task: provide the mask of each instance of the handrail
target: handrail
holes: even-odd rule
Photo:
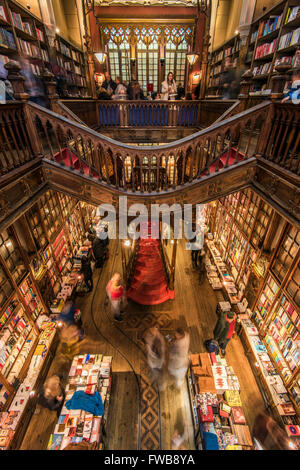
[[[257,147],[257,137],[266,121],[270,103],[264,103],[227,119],[179,140],[163,145],[139,147],[123,143],[106,136],[33,103],[28,103],[28,108],[33,121],[44,158],[55,162],[74,171],[84,174],[117,189],[141,193],[162,192],[205,178],[209,175],[246,160],[255,154]]]

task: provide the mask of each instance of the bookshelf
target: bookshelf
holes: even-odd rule
[[[255,322],[258,329],[262,327],[264,322],[271,311],[272,306],[274,301],[276,297],[279,292],[279,284],[274,279],[270,273],[266,279],[262,290],[259,296],[254,309],[253,314],[253,318]]]
[[[252,91],[259,91],[263,88],[270,89],[270,81],[275,71],[275,67],[281,63],[289,63],[293,69],[295,59],[293,57],[300,41],[300,9],[298,0],[288,0],[286,1],[281,1],[275,5],[254,22],[252,23],[248,39],[247,55],[245,63],[251,70],[253,74],[253,80]]]
[[[39,77],[45,69],[51,69],[49,54],[49,45],[44,25],[41,20],[17,2],[13,0],[0,0],[0,77],[6,78],[6,71],[3,66],[8,60],[12,59],[21,61],[23,68],[29,68],[34,75]]]
[[[241,43],[239,35],[235,35],[213,51],[212,50],[210,62],[210,67],[208,75],[207,94],[210,95],[215,95],[220,94],[219,91],[220,79],[221,75],[224,70],[224,65],[226,57],[230,57],[233,62],[234,67],[236,67],[238,63],[239,58],[239,54]]]
[[[58,74],[63,76],[67,85],[66,95],[64,97],[76,96],[81,97],[87,97],[88,95],[87,81],[86,77],[87,71],[86,61],[84,52],[66,39],[57,34],[56,36],[55,43],[57,65],[59,70]]]
[[[33,320],[36,321],[39,316],[43,310],[43,306],[35,287],[30,275],[28,275],[25,280],[21,283],[20,287],[20,291],[27,306]]]

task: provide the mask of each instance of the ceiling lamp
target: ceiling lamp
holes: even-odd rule
[[[190,65],[194,65],[198,59],[199,55],[200,54],[196,52],[192,52],[192,53],[187,54],[187,58],[189,62]]]
[[[95,53],[95,55],[99,63],[102,64],[105,62],[106,58],[106,56],[107,54],[102,52],[99,52]]]

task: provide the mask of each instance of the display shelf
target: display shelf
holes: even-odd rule
[[[46,229],[48,238],[52,241],[59,230],[62,224],[62,219],[61,221],[60,213],[55,194],[52,190],[48,190],[45,194],[43,194],[39,200],[39,207],[42,219]]]
[[[24,300],[29,310],[33,320],[36,321],[39,316],[43,310],[43,306],[41,300],[40,300],[35,287],[30,277],[30,275],[28,275],[19,288]]]
[[[24,277],[26,273],[26,269],[17,241],[12,232],[9,228],[0,233],[0,258],[2,259],[10,273],[13,279],[16,284],[20,283]]]
[[[293,226],[288,225],[277,255],[274,259],[271,268],[272,273],[282,282],[290,269],[295,258],[298,254],[300,245],[300,230]]]
[[[275,282],[272,276],[269,274],[265,282],[265,284],[259,297],[256,303],[253,314],[253,318],[259,330],[262,326],[264,321],[267,317],[271,310],[271,308],[276,296],[279,292],[279,284]]]

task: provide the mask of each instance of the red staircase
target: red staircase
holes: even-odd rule
[[[152,239],[149,237],[140,239],[136,265],[131,286],[127,293],[128,298],[142,305],[156,305],[164,302],[170,299],[174,298],[174,292],[169,291],[166,280],[160,252],[160,243],[158,239]]]

